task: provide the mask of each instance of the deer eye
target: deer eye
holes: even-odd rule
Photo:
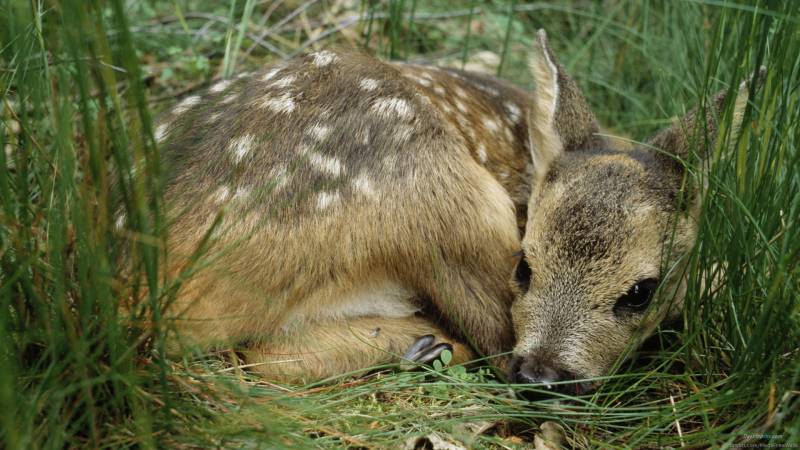
[[[613,308],[614,313],[618,315],[629,313],[640,313],[644,312],[651,302],[653,295],[658,285],[658,279],[650,278],[638,282],[631,287],[628,292],[619,298]]]
[[[530,289],[531,275],[531,269],[524,256],[522,256],[519,261],[515,270],[515,280],[518,286],[522,292],[526,292]]]

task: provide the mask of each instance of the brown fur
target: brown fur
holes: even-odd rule
[[[517,325],[517,354],[543,359],[563,370],[578,374],[580,378],[601,376],[607,372],[638,332],[650,333],[659,320],[643,321],[640,315],[618,315],[613,310],[616,301],[638,280],[661,277],[662,268],[677,264],[694,243],[694,227],[691,218],[679,217],[672,246],[668,247],[676,216],[674,195],[677,189],[672,180],[656,175],[664,169],[649,152],[638,149],[629,152],[603,150],[583,151],[565,155],[555,161],[546,182],[532,196],[536,203],[535,213],[531,215],[523,245],[525,256],[532,269],[531,287],[514,305],[512,315]],[[683,289],[678,276],[674,286],[662,289],[671,294]],[[666,310],[656,315],[663,319]]]
[[[610,150],[575,83],[566,75],[550,52],[542,32],[530,66],[538,88],[531,94],[490,76],[397,63],[385,63],[360,53],[321,51],[212,86],[207,93],[185,99],[156,128],[169,176],[165,193],[172,225],[169,241],[169,272],[179,272],[216,221],[205,268],[189,279],[169,312],[183,343],[204,348],[223,345],[246,349],[248,364],[274,379],[310,381],[393,361],[419,337],[426,334],[454,343],[455,361],[466,361],[477,354],[494,355],[511,350],[524,357],[546,358],[583,376],[604,374],[634,335],[648,333],[669,308],[661,309],[650,319],[611,316],[612,303],[638,279],[660,275],[661,261],[676,262],[695,239],[691,218],[678,218],[676,243],[667,249],[665,237],[673,224],[680,177],[670,162],[646,149]],[[521,245],[534,273],[530,291],[521,293],[509,283]],[[655,144],[675,147],[684,144],[672,129],[654,140]],[[680,276],[669,281],[680,292]]]
[[[553,374],[574,379],[604,376],[625,351],[649,335],[664,318],[680,311],[685,291],[683,272],[686,254],[695,243],[698,197],[681,199],[684,174],[683,165],[675,157],[688,161],[693,150],[703,159],[709,154],[707,140],[714,142],[718,134],[717,123],[727,92],[722,92],[713,97],[703,118],[694,110],[651,139],[648,145],[613,150],[590,144],[564,145],[581,140],[556,127],[534,134],[533,159],[549,163],[538,168],[529,205],[529,217],[522,245],[525,261],[531,269],[530,286],[525,293],[518,289],[518,298],[512,308],[517,340],[514,353],[518,356],[515,367],[525,371],[527,380],[554,381]],[[661,296],[653,307],[641,313],[615,309],[617,303],[638,281],[658,278]],[[555,70],[559,73],[540,76],[545,82],[559,78],[562,68],[542,57],[534,61],[534,73]],[[746,85],[742,85],[734,106],[734,130],[740,126],[747,97]],[[558,111],[549,112],[560,125],[575,119],[575,113],[560,121]],[[544,89],[558,90],[556,85]]]
[[[494,355],[510,350],[514,340],[509,310],[515,295],[507,283],[514,265],[530,191],[531,165],[526,122],[533,96],[501,80],[477,74],[379,61],[359,53],[326,51],[295,59],[212,87],[208,93],[182,101],[159,125],[157,136],[162,141],[168,176],[166,195],[173,223],[169,241],[172,273],[179,271],[194,251],[198,242],[220,216],[222,224],[214,231],[208,266],[187,281],[170,313],[182,342],[206,348],[218,345],[249,346],[248,361],[268,377],[290,380],[312,380],[395,360],[419,336],[433,333],[438,340],[454,342],[457,362],[471,358],[475,353]]]

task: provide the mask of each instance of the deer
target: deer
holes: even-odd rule
[[[386,62],[352,49],[320,50],[212,84],[205,92],[186,97],[160,119],[155,130],[166,173],[164,196],[171,225],[168,237],[169,271],[177,274],[207,239],[208,257],[202,268],[186,279],[167,313],[175,328],[174,348],[236,348],[254,372],[273,380],[303,384],[387,364],[428,364],[450,350],[453,365],[488,357],[515,382],[561,386],[558,381],[591,379],[608,373],[630,344],[652,333],[660,322],[680,312],[685,280],[679,276],[665,276],[663,266],[679,265],[696,240],[695,202],[681,202],[686,171],[682,163],[699,150],[691,133],[701,125],[715,134],[726,91],[716,95],[705,116],[694,110],[641,145],[621,149],[599,131],[598,123],[580,89],[555,58],[541,29],[531,52],[529,66],[536,89],[530,92],[492,75],[400,62]],[[748,90],[742,86],[736,99],[735,119],[740,124]],[[655,292],[674,292],[673,300],[652,307]]]

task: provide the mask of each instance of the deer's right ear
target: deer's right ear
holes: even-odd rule
[[[602,139],[594,134],[598,131],[597,122],[586,101],[576,84],[554,57],[548,46],[546,32],[542,29],[537,32],[537,38],[529,63],[530,71],[536,83],[531,111],[528,117],[530,147],[534,169],[537,180],[542,179],[546,174],[552,162],[563,152],[602,144]]]
[[[683,164],[691,159],[694,152],[701,161],[710,157],[712,150],[717,144],[717,140],[721,138],[728,138],[720,143],[723,148],[735,141],[741,128],[751,86],[757,86],[763,83],[766,76],[766,69],[762,68],[749,79],[741,83],[736,93],[736,98],[731,98],[732,93],[727,90],[723,90],[709,98],[703,109],[696,107],[648,140],[648,146],[658,151],[658,157],[663,160],[678,173],[682,175],[684,170]],[[727,102],[731,102],[732,115],[729,121],[721,121]]]

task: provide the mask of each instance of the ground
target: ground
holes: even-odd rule
[[[0,89],[2,93],[0,181],[0,353],[5,361],[0,366],[0,435],[6,448],[70,447],[265,448],[414,448],[533,448],[536,439],[563,427],[567,448],[654,448],[800,445],[800,349],[800,257],[800,177],[798,93],[800,74],[800,3],[578,1],[574,2],[340,1],[68,0],[0,3]],[[232,350],[170,359],[163,357],[165,325],[158,314],[190,270],[169,281],[158,276],[164,225],[161,221],[153,117],[195,91],[234,74],[311,50],[337,46],[360,46],[380,57],[491,71],[526,88],[533,88],[525,60],[538,28],[546,28],[554,51],[582,88],[608,134],[641,140],[715,91],[738,82],[760,65],[767,65],[766,85],[752,96],[744,133],[733,149],[718,149],[700,222],[700,243],[689,258],[689,298],[680,324],[664,329],[593,394],[530,403],[485,369],[437,366],[407,373],[388,367],[305,386],[278,385],[251,375]],[[132,226],[124,232],[113,231],[114,204],[121,198]]]

